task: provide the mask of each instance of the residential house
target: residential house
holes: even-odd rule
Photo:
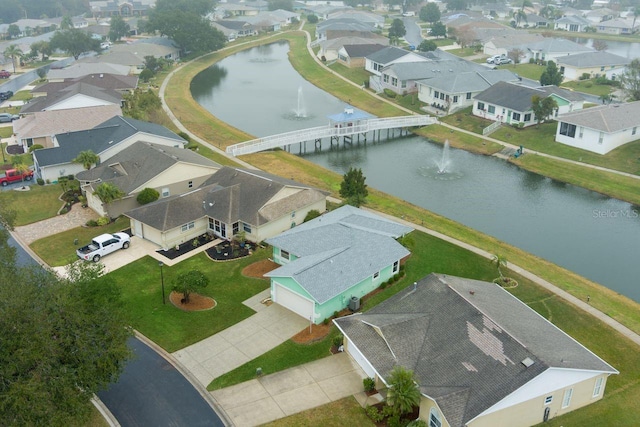
[[[601,22],[595,25],[596,31],[600,33],[610,34],[617,35],[629,35],[635,33],[637,30],[638,25],[634,25],[633,19],[623,19],[619,18]]]
[[[564,16],[555,20],[554,25],[554,30],[562,30],[572,32],[582,32],[586,31],[586,28],[592,26],[592,23],[586,19],[580,16],[576,15],[571,15],[569,16]]]
[[[280,31],[283,25],[283,24],[279,17],[276,17],[263,12],[261,12],[254,16],[245,16],[241,19],[251,24],[257,32],[269,32]]]
[[[351,206],[346,205],[266,240],[273,248],[273,260],[281,266],[265,275],[271,279],[271,297],[272,301],[298,314],[313,323],[318,324],[345,308],[354,299],[359,303],[360,298],[376,289],[383,283],[399,272],[401,263],[411,253],[395,240],[413,230],[408,227],[374,214]]]
[[[44,111],[63,110],[68,109],[112,105],[121,106],[123,101],[122,93],[111,89],[107,89],[99,87],[83,82],[79,82],[66,87],[58,91],[42,97],[37,97],[22,106],[20,113],[26,114]]]
[[[259,8],[247,5],[243,3],[228,2],[224,3],[219,3],[216,9],[221,12],[225,17],[240,16],[242,17],[255,16],[260,12]]]
[[[13,122],[13,134],[26,153],[34,145],[40,145],[47,149],[54,146],[53,139],[56,134],[71,132],[92,128],[116,116],[123,115],[120,106],[112,104],[100,106],[44,111],[23,115],[20,119]]]
[[[446,68],[437,72],[433,77],[416,81],[418,88],[418,99],[423,102],[447,114],[472,105],[476,96],[481,92],[500,82],[519,82],[520,78],[512,72],[506,69],[493,70],[487,69],[483,71],[472,70],[455,73]]]
[[[89,7],[94,17],[101,17],[119,15],[124,17],[131,16],[143,16],[148,14],[148,13],[155,5],[156,0],[98,0],[89,2]]]
[[[47,82],[36,86],[31,91],[32,97],[48,96],[74,85],[78,83],[84,83],[104,89],[117,91],[124,94],[134,90],[138,85],[138,76],[128,76],[109,74],[90,74],[81,77],[66,79],[62,81]]]
[[[521,25],[524,20],[524,25],[529,28],[546,28],[550,25],[550,21],[546,18],[533,13],[528,13],[530,14],[526,14],[526,19],[522,20]]]
[[[381,76],[383,68],[387,67],[393,64],[407,62],[421,62],[428,61],[428,58],[420,54],[391,46],[389,46],[365,57],[365,70],[368,71],[376,76]]]
[[[499,18],[500,20],[504,20],[512,16],[512,11],[505,3],[491,2],[480,5],[474,5],[470,6],[469,10],[475,12],[481,12],[484,17]]]
[[[299,183],[259,171],[250,171],[223,166],[199,187],[187,193],[162,198],[157,201],[124,213],[131,221],[131,228],[134,235],[148,240],[166,249],[188,242],[205,233],[209,233],[217,237],[230,240],[240,232],[244,232],[246,239],[255,242],[260,242],[283,231],[301,224],[309,211],[314,210],[325,212],[327,193]]]
[[[431,274],[363,313],[337,318],[334,322],[344,337],[344,349],[369,376],[375,379],[378,390],[390,387],[390,374],[398,365],[412,371],[420,393],[419,418],[431,426],[463,427],[481,427],[496,426],[525,427],[535,425],[598,401],[603,397],[608,377],[620,372],[498,285],[481,281],[440,274]]]
[[[632,62],[628,59],[605,51],[595,51],[561,57],[556,59],[557,64],[560,71],[566,80],[576,80],[587,74],[589,78],[601,76],[605,76],[609,79],[614,79],[625,71],[626,66]]]
[[[379,32],[373,24],[359,21],[352,19],[331,19],[317,23],[316,28],[316,37],[317,41],[328,40],[344,37],[351,37],[372,38],[380,35],[375,32]]]
[[[256,35],[257,31],[251,23],[241,20],[220,20],[212,22],[217,25],[218,29],[220,27],[224,28],[223,33],[229,37],[232,33],[235,37],[231,38],[234,40],[235,38]]]
[[[180,49],[176,46],[172,46],[154,43],[139,42],[130,44],[116,44],[102,54],[82,59],[80,63],[102,63],[115,64],[128,67],[128,74],[138,74],[145,68],[145,56],[151,56],[172,61],[178,60],[180,56]]]
[[[366,56],[385,48],[385,45],[381,44],[345,44],[338,50],[338,62],[350,68],[364,68],[366,60]]]
[[[138,194],[147,187],[157,190],[163,197],[167,197],[171,194],[183,194],[201,186],[213,173],[220,169],[220,165],[188,149],[167,146],[138,141],[94,168],[79,172],[76,176],[87,199],[87,205],[100,215],[115,218],[128,211],[141,206],[137,201]],[[110,183],[119,189],[125,194],[122,198],[105,205],[95,194],[95,189],[103,183]]]
[[[533,125],[537,123],[532,107],[532,97],[537,96],[543,99],[551,96],[559,107],[553,114],[556,116],[583,109],[584,99],[577,93],[553,86],[544,86],[536,88],[501,82],[476,95],[473,104],[472,114],[476,116],[503,123],[525,127]]]
[[[595,9],[586,11],[583,17],[590,21],[594,27],[599,23],[604,22],[615,19],[619,16],[618,12],[608,8],[603,7]]]
[[[524,44],[520,48],[525,55],[521,60],[521,62],[527,62],[532,59],[537,62],[542,61],[556,60],[559,58],[586,52],[593,52],[593,49],[581,44],[562,38],[552,38],[548,37],[538,41]]]
[[[520,49],[524,51],[523,46],[528,44],[542,41],[544,38],[541,34],[535,33],[531,33],[510,29],[503,29],[499,30],[486,31],[481,34],[490,37],[483,39],[483,53],[490,56],[497,55],[507,55],[512,49]]]
[[[47,75],[48,82],[63,81],[67,79],[73,79],[88,75],[110,74],[121,75],[125,76],[129,74],[130,67],[116,64],[100,63],[77,62],[69,66],[61,69],[50,69]]]
[[[555,138],[557,142],[601,154],[605,154],[614,149],[630,142],[640,139],[638,132],[640,125],[640,101],[629,103],[603,105],[567,114],[558,119],[558,125]]]
[[[317,55],[320,59],[324,57],[324,61],[333,61],[338,59],[341,51],[345,45],[355,46],[356,45],[381,45],[385,47],[389,45],[389,39],[381,35],[371,33],[372,38],[352,37],[342,37],[326,40],[319,41],[317,44],[319,48]],[[375,52],[375,50],[370,50],[365,56]],[[363,68],[365,64],[364,57],[361,65]],[[344,54],[347,52],[341,52]]]
[[[344,9],[336,11],[332,11],[327,19],[349,19],[368,24],[380,29],[384,28],[384,23],[385,21],[384,16],[371,12],[363,10]]]
[[[172,147],[183,147],[187,142],[163,126],[120,116],[116,116],[90,129],[86,130],[56,134],[53,139],[53,147],[33,151],[34,167],[36,176],[54,183],[61,176],[74,175],[83,170],[83,166],[72,162],[80,152],[90,150],[99,156],[100,162],[104,162],[118,153],[136,142],[141,141]]]

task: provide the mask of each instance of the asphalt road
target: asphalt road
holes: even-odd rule
[[[404,37],[407,42],[417,47],[421,43],[422,39],[421,32],[420,28],[417,23],[417,17],[402,17],[403,22],[405,26],[406,33]]]
[[[111,384],[107,390],[99,392],[98,396],[109,409],[123,427],[136,426],[152,426],[156,427],[169,426],[187,426],[191,427],[206,426],[225,426],[222,421],[211,407],[191,384],[169,363],[152,349],[136,338],[130,338],[129,345],[135,355],[128,363],[117,383]]]

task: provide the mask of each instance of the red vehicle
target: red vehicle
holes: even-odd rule
[[[30,181],[33,177],[33,171],[29,170],[22,174],[16,169],[8,169],[4,174],[0,174],[0,183],[2,186],[6,186],[10,183],[26,180],[26,181]]]
[[[11,72],[5,70],[1,70],[0,73],[0,78],[1,78],[5,79],[10,77],[11,76]]]

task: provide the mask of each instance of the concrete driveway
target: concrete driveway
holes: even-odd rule
[[[256,426],[362,392],[363,388],[362,380],[367,376],[348,354],[340,353],[309,363],[223,389],[210,392],[236,427]]]

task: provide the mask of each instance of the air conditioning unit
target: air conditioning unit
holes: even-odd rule
[[[352,296],[349,301],[348,308],[352,311],[354,312],[359,310],[360,306],[360,300],[358,297],[354,296]]]

